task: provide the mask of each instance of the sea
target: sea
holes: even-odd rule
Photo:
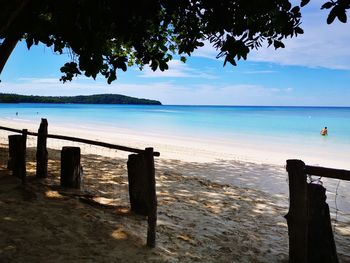
[[[21,103],[19,104],[0,104],[0,118],[5,119],[40,122],[40,118],[47,118],[49,122],[57,125],[67,123],[89,127],[104,127],[110,129],[117,128],[138,131],[155,134],[165,134],[213,139],[234,140],[242,138],[246,139],[284,141],[306,144],[317,144],[341,147],[350,147],[350,107],[292,107],[260,106],[192,106],[170,105],[115,105],[93,104],[41,104]],[[320,136],[320,130],[324,127],[328,127],[328,136]]]

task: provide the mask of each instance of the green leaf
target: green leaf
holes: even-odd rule
[[[302,0],[301,3],[301,7],[305,6],[306,5],[311,1],[309,0]]]
[[[345,9],[340,9],[337,14],[337,16],[340,22],[345,23],[347,22],[347,17]]]
[[[165,45],[161,45],[163,46],[160,46],[160,48],[163,52],[167,52],[168,50],[168,49]]]
[[[321,9],[327,9],[331,8],[334,4],[335,3],[330,2],[326,2],[326,3],[322,5]]]
[[[298,6],[296,6],[292,8],[291,11],[292,13],[296,14],[300,12],[300,7]]]
[[[27,38],[26,41],[27,47],[29,51],[30,48],[33,44],[33,38],[31,37],[29,38]]]
[[[159,65],[159,61],[155,59],[153,60],[152,61],[150,66],[153,71],[156,71]]]
[[[159,68],[161,71],[168,70],[168,66],[167,63],[163,62],[165,61],[160,61]]]
[[[117,79],[116,74],[116,72],[115,71],[111,71],[107,80],[107,83],[110,84],[115,80]]]
[[[285,48],[285,45],[281,42],[282,41],[274,40],[273,44],[275,48],[276,49],[281,48]]]
[[[225,57],[224,64],[223,66],[225,66],[227,62],[228,62],[234,66],[237,66],[237,64],[233,56],[229,54]]]
[[[335,6],[330,12],[327,18],[327,24],[329,24],[333,23],[334,20],[337,15],[337,11]]]
[[[204,43],[202,42],[195,41],[197,42],[195,43],[197,47],[203,47],[204,45]]]
[[[303,34],[304,32],[302,28],[298,27],[295,28],[295,33],[298,34]]]

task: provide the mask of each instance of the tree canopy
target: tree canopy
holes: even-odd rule
[[[204,45],[205,40],[218,50],[217,58],[224,57],[224,65],[228,62],[234,66],[239,59],[246,59],[251,49],[257,49],[265,43],[276,48],[284,48],[283,40],[303,33],[301,26],[301,7],[308,4],[310,0],[301,0],[299,5],[294,6],[287,0],[153,0],[133,1],[111,0],[14,0],[8,1],[0,0],[0,72],[18,41],[26,41],[28,48],[41,42],[58,53],[70,53],[70,60],[61,67],[62,81],[70,80],[75,76],[82,74],[94,78],[101,73],[109,84],[116,79],[118,69],[125,71],[134,64],[142,69],[147,64],[154,70],[168,70],[168,62],[175,56],[180,56],[184,62],[186,55],[190,55],[195,49]],[[332,0],[323,4],[322,9],[329,9],[327,23],[332,23],[336,18],[345,23],[347,19],[346,10],[350,8],[350,0]]]

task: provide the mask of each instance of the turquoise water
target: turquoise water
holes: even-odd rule
[[[334,144],[345,147],[350,145],[350,108],[340,107],[279,107],[245,106],[172,106],[165,105],[155,106],[131,105],[93,105],[71,104],[0,104],[0,118],[28,120],[40,122],[40,118],[47,118],[49,123],[60,124],[68,122],[72,125],[129,129],[148,133],[173,134],[183,136],[193,136],[203,138],[213,138],[234,140],[242,137],[247,138],[251,137],[263,139],[288,140],[308,143],[315,142]],[[320,131],[324,126],[328,126],[329,134],[326,138],[319,135]]]

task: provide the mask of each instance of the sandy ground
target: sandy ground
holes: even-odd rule
[[[256,160],[253,155],[245,156],[238,153],[230,154],[219,148],[212,148],[194,140],[185,145],[175,139],[155,138],[151,145],[161,152],[161,157],[156,159],[156,173],[158,205],[157,247],[149,250],[145,245],[147,227],[145,218],[132,214],[129,210],[126,163],[127,154],[74,143],[63,143],[56,140],[50,140],[49,178],[42,180],[34,178],[35,168],[34,137],[28,137],[28,152],[27,163],[28,179],[25,187],[6,170],[7,152],[6,146],[8,133],[0,132],[0,142],[4,144],[0,149],[0,262],[288,262],[288,237],[286,221],[283,216],[288,212],[288,188],[287,175],[283,163],[264,162],[264,158]],[[327,194],[332,213],[335,237],[338,254],[341,262],[350,262],[350,234],[349,183],[322,180],[328,190]],[[81,192],[59,188],[60,154],[58,150],[64,145],[80,146],[82,150],[82,164],[84,168],[84,178]],[[116,133],[112,136],[105,133],[58,127],[52,127],[49,133],[54,133],[108,141],[138,148],[150,146],[148,138],[132,134],[128,135]],[[0,125],[23,129],[23,123],[15,125],[5,125],[0,120]],[[28,123],[25,127],[32,131],[36,130],[36,124]],[[86,196],[95,203],[86,202]]]
[[[146,231],[146,223],[145,218],[131,214],[128,205],[126,162],[124,158],[110,158],[99,155],[87,154],[82,157],[84,172],[83,191],[68,191],[59,187],[59,151],[50,150],[50,178],[39,181],[34,178],[35,161],[33,148],[28,150],[28,183],[24,188],[18,179],[14,178],[4,169],[7,155],[6,149],[1,148],[0,204],[0,262],[287,262],[288,254],[288,241],[287,226],[283,216],[287,211],[287,207],[276,205],[276,196],[260,191],[227,184],[211,182],[203,178],[188,175],[181,167],[196,166],[200,169],[201,164],[157,160],[156,169],[158,204],[157,248],[149,249],[145,247]],[[350,224],[338,222],[336,233],[337,247],[341,262],[350,262],[349,248],[350,242]],[[243,169],[242,164],[265,174],[263,167],[253,163],[245,164],[236,163],[237,169]],[[81,197],[82,193],[89,194],[99,205],[86,204]]]

